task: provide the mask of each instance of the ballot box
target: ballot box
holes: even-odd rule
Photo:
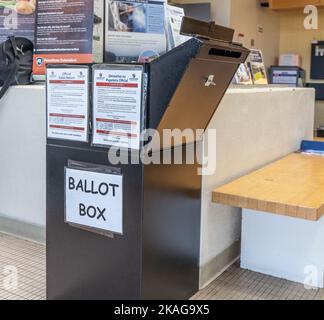
[[[145,129],[154,129],[155,134],[163,133],[163,129],[205,129],[216,110],[240,63],[244,62],[250,52],[246,48],[221,39],[213,39],[197,35],[178,47],[148,63],[133,65],[116,64],[71,66],[47,65],[47,282],[47,299],[187,299],[197,292],[199,284],[199,265],[201,210],[201,177],[198,170],[201,166],[199,161],[178,163],[172,159],[175,154],[186,157],[190,149],[202,147],[201,136],[192,137],[184,144],[182,140],[172,140],[147,152],[146,157],[162,158],[163,151],[169,152],[170,163],[138,161],[138,157],[154,137],[146,138]]]

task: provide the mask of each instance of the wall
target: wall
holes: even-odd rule
[[[0,102],[0,182],[0,231],[12,233],[39,241],[44,241],[45,234],[46,210],[46,130],[46,121],[45,90],[44,86],[32,85],[34,86],[21,86],[11,87],[6,95]]]
[[[248,270],[299,283],[303,285],[308,284],[319,288],[323,288],[324,255],[322,249],[324,238],[324,220],[323,216],[319,221],[311,221],[257,211],[244,209],[242,216],[242,246],[241,267]]]
[[[237,34],[242,32],[245,36],[242,43],[249,48],[255,48],[263,50],[265,62],[267,67],[276,63],[279,51],[279,41],[280,17],[278,13],[266,8],[261,8],[259,5],[259,0],[172,0],[173,3],[202,3],[211,2],[211,18],[218,24],[234,28],[236,31],[235,39],[237,39]],[[263,30],[263,34],[258,31],[258,26],[262,26]],[[254,39],[254,46],[251,45],[251,39]]]
[[[216,23],[221,25],[228,26],[230,25],[230,23],[231,1],[229,0],[171,0],[170,3],[179,4],[189,4],[206,3],[210,3],[211,5],[211,20],[215,21]]]
[[[266,66],[268,67],[276,63],[279,51],[280,14],[269,9],[260,7],[258,0],[231,0],[231,9],[230,26],[235,29],[236,35],[240,33],[244,34],[243,43],[246,47],[251,48],[262,49]],[[259,26],[263,28],[263,33],[259,32],[258,27]],[[251,45],[251,39],[254,39],[254,46]]]
[[[302,57],[302,67],[307,71],[307,81],[309,81],[310,76],[311,54],[311,42],[314,40],[324,40],[324,8],[319,8],[319,30],[306,30],[303,23],[305,16],[302,9],[296,10],[282,11],[280,14],[280,53],[299,53]],[[315,121],[315,126],[324,125],[324,102],[316,102]],[[313,83],[318,81],[312,80]]]

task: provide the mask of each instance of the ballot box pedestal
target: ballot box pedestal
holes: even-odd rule
[[[198,290],[199,266],[201,187],[201,180],[197,173],[198,165],[133,165],[117,166],[123,173],[123,206],[123,217],[124,225],[123,235],[106,236],[67,224],[62,217],[64,210],[64,198],[62,194],[62,185],[64,185],[64,168],[70,159],[86,163],[95,163],[99,165],[108,165],[106,152],[62,147],[51,145],[47,147],[47,165],[51,170],[47,177],[48,192],[47,209],[47,243],[47,298],[52,299],[179,299],[189,298]]]

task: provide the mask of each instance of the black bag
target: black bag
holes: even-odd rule
[[[32,68],[33,62],[33,43],[29,40],[25,38],[19,37],[9,37],[8,40],[0,44],[0,87],[2,87],[0,91],[0,99],[2,98],[8,89],[12,85],[25,85],[31,83]]]

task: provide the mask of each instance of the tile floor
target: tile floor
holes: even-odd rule
[[[306,290],[303,285],[265,275],[241,269],[239,266],[239,262],[236,262],[218,278],[207,287],[196,294],[192,299],[195,300],[324,300],[324,290],[316,289]]]
[[[0,234],[0,300],[44,300],[46,296],[45,261],[45,246],[8,235]],[[324,290],[307,290],[301,285],[287,281],[241,269],[239,267],[239,263],[235,263],[217,279],[204,289],[197,293],[192,299],[195,300],[300,300],[324,300]]]
[[[45,246],[11,236],[0,234],[0,300],[42,300],[46,298],[45,259]]]

